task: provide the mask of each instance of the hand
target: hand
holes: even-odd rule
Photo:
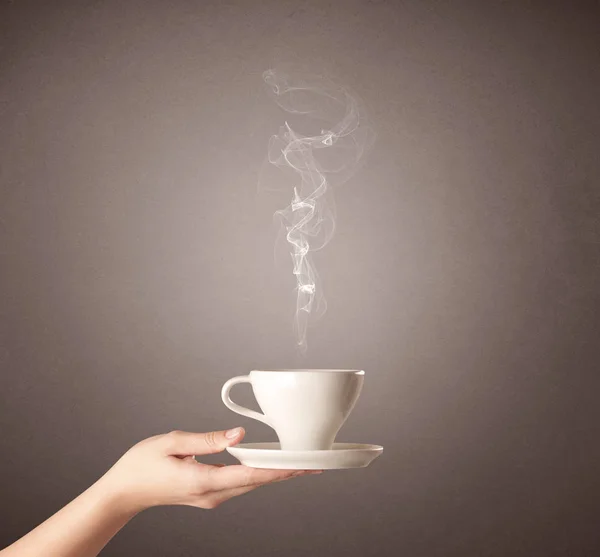
[[[262,485],[285,480],[302,475],[320,473],[321,471],[278,470],[256,469],[240,465],[207,465],[195,460],[194,455],[204,455],[218,453],[240,442],[245,433],[242,427],[231,430],[205,433],[192,433],[177,431],[149,438],[133,446],[98,482],[128,512],[137,512],[156,505],[188,505],[211,510],[231,498],[251,491]]]

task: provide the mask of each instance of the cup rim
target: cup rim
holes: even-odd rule
[[[307,368],[289,369],[281,368],[283,369],[269,369],[267,370],[255,369],[251,372],[266,373],[331,373],[342,373],[363,375],[365,374],[364,370],[352,369],[311,369]]]

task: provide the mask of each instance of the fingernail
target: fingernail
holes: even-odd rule
[[[240,435],[240,434],[242,430],[241,426],[233,429],[226,431],[225,436],[226,438],[231,439],[235,438]]]

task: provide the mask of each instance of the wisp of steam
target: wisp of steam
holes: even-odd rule
[[[325,77],[288,75],[272,69],[263,72],[263,78],[273,98],[279,106],[299,121],[294,130],[286,119],[278,134],[269,138],[268,161],[277,167],[290,169],[297,173],[297,183],[293,187],[290,204],[274,213],[281,221],[286,240],[290,245],[293,266],[292,271],[296,280],[296,306],[294,322],[298,348],[304,354],[307,349],[307,328],[310,316],[319,317],[326,311],[327,306],[310,253],[325,247],[335,231],[334,207],[330,187],[346,181],[356,170],[363,155],[374,139],[374,134],[366,124],[364,112],[359,106],[358,98],[344,87],[334,84]],[[301,124],[307,128],[318,129],[320,133],[299,133],[298,128]]]

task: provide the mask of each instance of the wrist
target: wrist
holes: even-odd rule
[[[107,475],[99,479],[90,489],[93,493],[98,505],[107,513],[126,520],[129,520],[146,508],[138,499],[135,495],[115,482]]]

